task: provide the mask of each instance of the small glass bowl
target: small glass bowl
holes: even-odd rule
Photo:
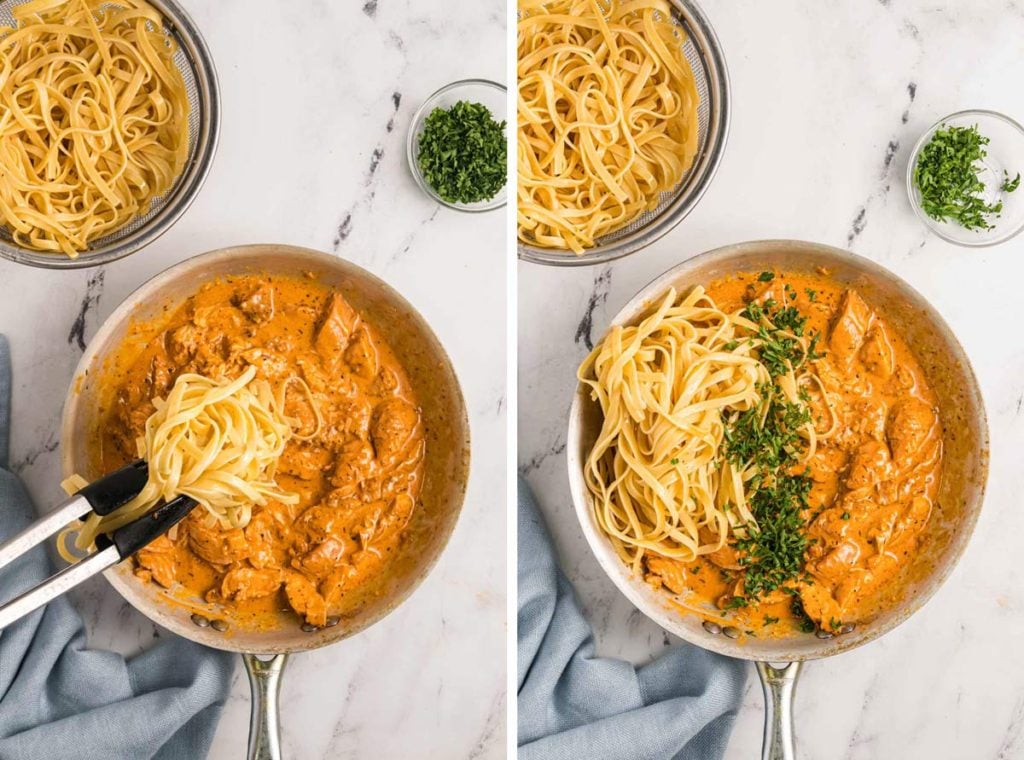
[[[413,117],[407,140],[407,158],[411,173],[420,189],[435,201],[449,208],[469,213],[484,212],[504,207],[507,202],[507,184],[491,199],[475,203],[452,203],[441,198],[422,175],[417,159],[420,135],[427,117],[437,108],[450,108],[460,101],[483,104],[490,112],[496,122],[506,121],[506,143],[507,139],[507,90],[505,86],[489,80],[479,79],[465,79],[448,84],[435,92],[422,104]]]
[[[1001,191],[1005,170],[1011,180],[1019,171],[1024,177],[1024,127],[1007,116],[989,110],[966,110],[951,114],[932,125],[915,145],[908,163],[906,179],[907,190],[911,205],[925,226],[947,242],[968,247],[980,247],[996,245],[1012,238],[1024,229],[1024,183],[1014,192],[1008,193]],[[980,178],[986,185],[984,200],[989,204],[1002,200],[1003,207],[999,216],[989,218],[992,228],[969,230],[954,222],[942,222],[929,217],[921,207],[921,195],[914,182],[914,172],[920,152],[938,129],[951,126],[962,127],[976,126],[980,134],[991,141],[984,147],[987,153]]]

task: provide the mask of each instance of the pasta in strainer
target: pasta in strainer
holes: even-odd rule
[[[661,194],[674,188],[689,170],[698,149],[698,95],[694,75],[682,51],[684,32],[673,22],[669,3],[661,0],[519,0],[518,39],[518,237],[526,244],[581,253],[603,236],[623,228],[658,205]]]
[[[15,27],[0,27],[0,222],[7,226],[16,243],[31,249],[75,257],[91,243],[149,212],[151,202],[169,191],[187,163],[189,148],[189,102],[183,79],[173,60],[177,48],[172,38],[164,32],[162,15],[142,0],[36,0],[13,7]]]

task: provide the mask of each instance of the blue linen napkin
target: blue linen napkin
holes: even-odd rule
[[[711,760],[722,757],[738,708],[746,677],[746,664],[687,644],[676,645],[647,665],[637,668],[622,660],[595,657],[593,632],[583,615],[567,577],[559,569],[547,530],[527,484],[520,478],[518,516],[518,757],[522,760]]]
[[[62,597],[0,632],[0,757],[4,760],[122,759],[192,760],[206,756],[228,692],[236,656],[207,648],[171,635],[152,648],[129,660],[114,652],[87,649],[83,622],[67,599]],[[11,379],[9,350],[6,338],[0,334],[0,540],[6,540],[36,517],[29,497],[18,478],[8,471]],[[54,572],[43,545],[0,572],[0,598],[7,601]]]

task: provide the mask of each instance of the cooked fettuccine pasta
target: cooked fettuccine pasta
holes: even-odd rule
[[[152,201],[169,191],[187,163],[189,148],[189,102],[183,78],[173,59],[178,47],[164,30],[162,16],[143,0],[35,0],[13,7],[14,27],[0,27],[0,220],[20,246],[75,257],[91,243],[149,212]]]

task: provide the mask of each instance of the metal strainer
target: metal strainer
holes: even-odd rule
[[[595,246],[578,255],[570,251],[542,248],[518,242],[518,255],[522,259],[538,263],[560,266],[589,265],[613,260],[635,252],[651,244],[676,226],[695,206],[709,185],[716,171],[726,143],[730,116],[730,91],[727,68],[720,44],[704,12],[692,0],[669,0],[674,12],[674,20],[687,34],[682,50],[693,71],[700,100],[698,111],[699,145],[693,165],[673,191],[664,193],[655,209],[644,213],[626,227],[597,240]]]
[[[164,17],[166,31],[177,41],[178,49],[174,60],[183,77],[190,105],[189,122],[189,156],[181,175],[168,193],[153,201],[147,214],[136,218],[120,229],[95,241],[75,259],[56,253],[45,253],[25,248],[15,243],[7,227],[0,227],[0,256],[16,262],[44,268],[67,269],[90,267],[114,261],[133,253],[156,240],[174,224],[194,200],[207,176],[217,145],[220,120],[220,99],[216,73],[210,52],[191,18],[174,0],[147,0]],[[13,22],[12,9],[25,0],[0,0],[0,23],[8,25]]]

